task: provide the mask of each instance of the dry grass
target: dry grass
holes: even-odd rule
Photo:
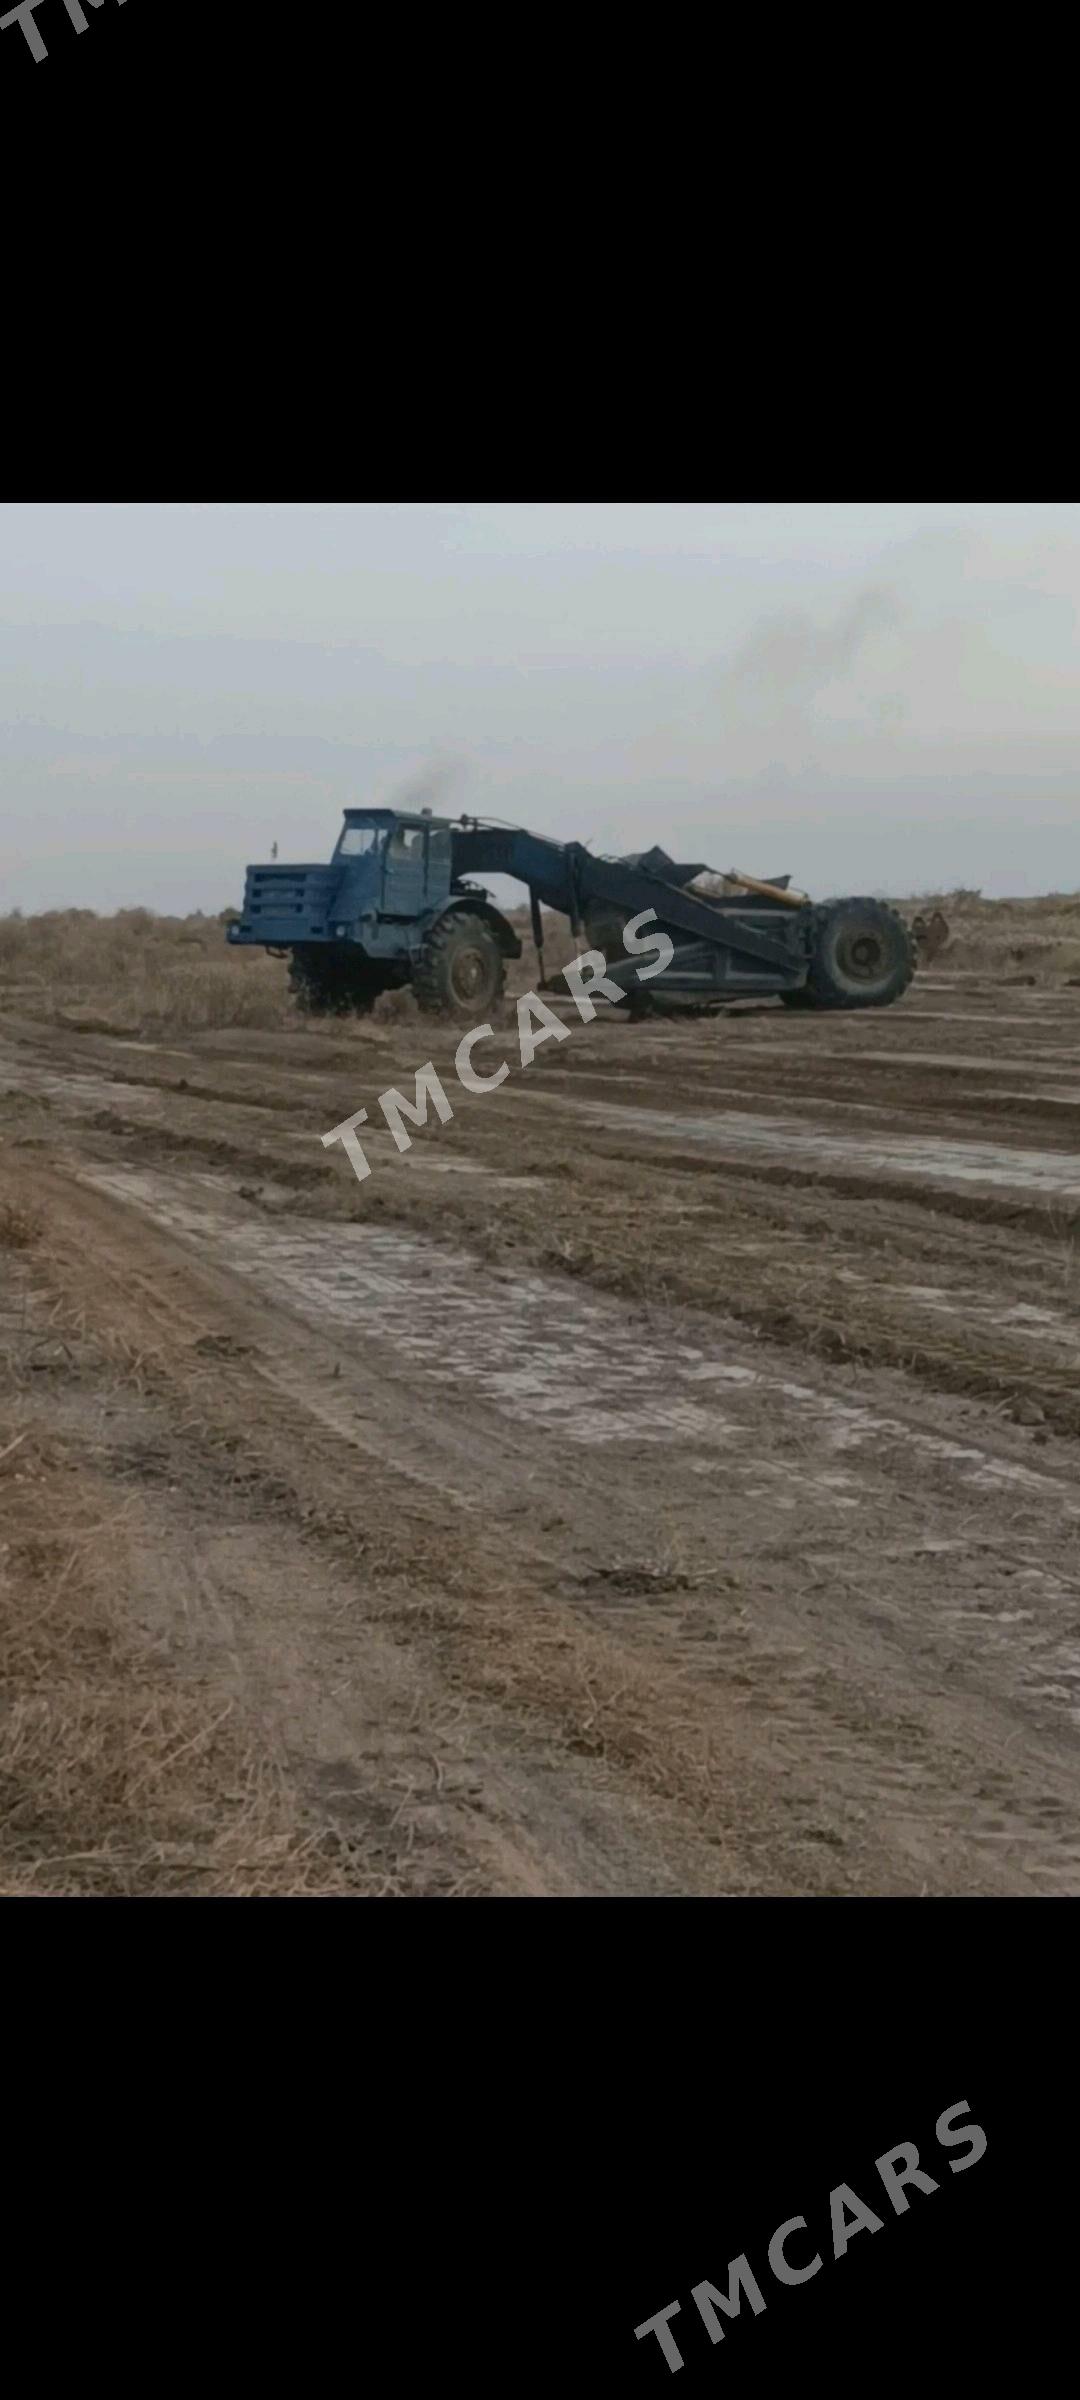
[[[29,1510],[22,1494],[0,1564],[0,1892],[11,1893],[261,1893],[344,1888],[319,1843],[303,1834],[274,1765],[245,1739],[229,1702],[213,1706],[198,1688],[187,1690],[132,1638],[116,1593],[116,1517],[66,1524],[53,1505],[56,1487],[32,1427],[9,1447],[0,1475],[20,1461],[22,1478],[38,1487]]]
[[[0,1890],[4,1893],[255,1893],[342,1889],[332,1863],[297,1824],[287,1793],[271,1762],[246,1741],[229,1702],[213,1706],[198,1688],[186,1689],[131,1635],[116,1588],[116,1516],[74,1521],[54,1505],[62,1460],[50,1459],[32,1427],[23,1427],[0,1466],[10,1485],[17,1460],[23,1485],[0,1561]],[[7,1431],[0,1425],[0,1457]]]
[[[1027,975],[1040,984],[1059,984],[1080,976],[1080,892],[1020,899],[986,900],[977,891],[961,890],[950,893],[925,893],[897,903],[905,913],[941,911],[949,923],[949,942],[933,963],[933,974],[956,972],[1003,980]]]
[[[129,1525],[136,1501],[103,1478],[84,1445],[61,1434],[18,1364],[17,1349],[6,1360],[11,1395],[0,1417],[0,1894],[248,1894],[339,1890],[346,1886],[332,1842],[306,1828],[275,1762],[251,1739],[227,1692],[207,1690],[193,1674],[178,1673],[175,1657],[143,1627]]]
[[[258,951],[230,952],[224,938],[224,918],[198,916],[181,919],[158,917],[143,909],[124,910],[109,918],[75,909],[0,919],[0,1003],[24,1013],[62,1020],[89,1009],[102,1025],[119,1030],[170,1028],[185,1031],[241,1026],[273,1027],[292,1018],[285,963]]]

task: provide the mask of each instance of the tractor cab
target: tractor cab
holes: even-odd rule
[[[359,942],[369,951],[390,957],[407,956],[424,922],[447,906],[453,876],[449,820],[385,808],[348,808],[330,862],[295,866],[276,862],[248,867],[242,914],[227,927],[229,942],[293,948],[296,944]]]
[[[380,917],[408,921],[446,903],[451,880],[451,841],[449,823],[424,812],[412,813],[381,809],[346,809],[333,863],[342,870],[338,913],[352,920],[374,913]]]

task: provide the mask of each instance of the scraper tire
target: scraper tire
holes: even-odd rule
[[[806,988],[815,1007],[837,1009],[886,1006],[899,998],[911,983],[915,969],[915,947],[908,927],[893,908],[869,896],[836,899],[814,908],[810,942],[810,964]]]

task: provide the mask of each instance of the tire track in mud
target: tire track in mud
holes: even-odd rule
[[[556,1104],[612,1128],[644,1133],[652,1138],[707,1146],[728,1160],[763,1158],[813,1167],[815,1161],[841,1174],[850,1161],[851,1172],[911,1176],[939,1184],[962,1183],[998,1190],[1003,1188],[1080,1202],[1080,1153],[1028,1150],[963,1138],[952,1140],[909,1132],[884,1139],[876,1135],[845,1136],[828,1126],[728,1109],[712,1114],[675,1113],[654,1106],[638,1107],[615,1100],[592,1101],[563,1091]],[[555,1094],[529,1092],[534,1104],[555,1100]]]
[[[1044,1281],[1060,1288],[1070,1222],[1068,1206],[906,1179],[792,1164],[786,1135],[776,1143],[784,1156],[722,1160],[730,1253],[754,1259],[745,1291],[721,1250],[715,1157],[652,1138],[652,1108],[635,1149],[617,1138],[618,1102],[596,1106],[586,1156],[573,1160],[573,1114],[583,1106],[560,1079],[555,1095],[531,1083],[493,1112],[474,1113],[442,1145],[429,1133],[401,1160],[384,1133],[373,1137],[379,1172],[373,1207],[408,1225],[431,1218],[422,1187],[431,1175],[447,1179],[446,1230],[487,1254],[503,1240],[538,1263],[608,1289],[635,1290],[652,1220],[660,1278],[675,1297],[728,1309],[745,1325],[795,1349],[837,1360],[895,1366],[938,1389],[1031,1411],[1033,1400],[1060,1431],[1078,1431],[1080,1388],[1074,1373],[1076,1333],[1061,1312],[1045,1308]],[[314,1136],[283,1125],[282,1114],[294,1104],[279,1091],[240,1099],[231,1085],[203,1104],[208,1085],[194,1076],[136,1085],[137,1114],[125,1117],[116,1106],[124,1080],[107,1083],[84,1061],[63,1073],[17,1060],[24,1088],[35,1087],[61,1120],[85,1126],[85,1150],[106,1155],[121,1140],[129,1157],[208,1161],[248,1178],[248,1198],[267,1208],[305,1205],[334,1219],[358,1213],[350,1176],[336,1173]],[[982,1297],[951,1270],[941,1291],[924,1272],[900,1285],[894,1268],[861,1275],[849,1265],[827,1263],[839,1223],[865,1256],[881,1245],[925,1261],[971,1240],[947,1222],[985,1230],[973,1263],[984,1276],[991,1260],[1000,1287]],[[493,1197],[542,1189],[536,1152],[513,1172],[515,1156],[529,1139],[531,1098],[563,1101],[562,1155],[546,1143],[537,1156],[558,1179],[545,1213],[553,1238],[544,1240],[541,1217],[490,1208]],[[808,1206],[821,1216],[824,1192],[843,1200],[799,1275],[792,1274],[791,1243]],[[313,1103],[308,1082],[288,1070],[289,1093],[302,1086],[305,1113],[317,1122],[336,1115],[356,1091],[343,1084]],[[697,1252],[711,1261],[717,1300],[680,1268],[679,1217]],[[596,1189],[600,1174],[634,1196],[630,1220]],[[733,1199],[768,1232],[755,1245],[730,1216]],[[678,1196],[689,1175],[699,1178],[700,1197]],[[580,1227],[597,1224],[598,1243],[582,1242]],[[617,1090],[642,1082],[619,1073]]]
[[[46,1255],[35,1251],[36,1311],[56,1350],[91,1355],[96,1335],[121,1370],[92,1432],[97,1472],[111,1466],[151,1573],[139,1586],[147,1625],[168,1648],[179,1680],[193,1674],[262,1728],[265,1746],[296,1778],[313,1821],[325,1820],[359,1861],[361,1888],[402,1891],[663,1892],[752,1888],[737,1846],[726,1856],[666,1794],[608,1763],[603,1740],[566,1739],[559,1710],[519,1707],[485,1654],[471,1672],[457,1620],[471,1614],[472,1580],[483,1567],[483,1540],[430,1499],[408,1512],[390,1474],[388,1502],[364,1474],[355,1437],[326,1441],[330,1415],[296,1399],[296,1375],[284,1400],[244,1341],[200,1329],[222,1313],[220,1287],[186,1265],[127,1209],[103,1215],[87,1191],[53,1198]],[[560,1695],[572,1735],[583,1713],[578,1685],[597,1660],[572,1656]],[[79,1418],[79,1381],[61,1377],[49,1394],[67,1432]],[[480,1628],[497,1662],[508,1631],[494,1608]]]
[[[655,1109],[642,1116],[643,1138],[633,1150],[618,1141],[618,1101],[595,1105],[588,1152],[576,1173],[584,1210],[595,1212],[598,1167],[635,1188],[635,1225],[624,1274],[609,1267],[624,1249],[622,1222],[602,1197],[602,1245],[594,1256],[574,1233],[574,1183],[553,1192],[548,1217],[570,1236],[535,1240],[524,1219],[518,1227],[540,1263],[611,1288],[635,1286],[634,1262],[654,1210],[658,1236],[670,1243],[679,1210],[714,1263],[720,1307],[790,1347],[837,1360],[896,1366],[936,1388],[1030,1410],[1033,1397],[1049,1421],[1064,1431],[1077,1431],[1080,1389],[1074,1374],[1075,1336],[1066,1318],[1045,1308],[1039,1244],[1055,1285],[1061,1279],[1046,1238],[1061,1246],[1070,1224],[1068,1207],[927,1182],[793,1164],[786,1132],[776,1138],[781,1160],[756,1149],[742,1163],[724,1156],[724,1193],[734,1187],[744,1207],[774,1227],[763,1248],[764,1288],[755,1262],[746,1294],[717,1255],[716,1202],[704,1189],[717,1167],[705,1146],[682,1152],[672,1139],[651,1141]],[[137,1115],[124,1117],[116,1106],[124,1080],[107,1083],[83,1060],[63,1073],[16,1060],[25,1085],[45,1090],[60,1118],[88,1124],[87,1144],[101,1153],[122,1139],[129,1156],[207,1160],[272,1187],[269,1205],[287,1206],[296,1192],[331,1217],[356,1213],[349,1176],[338,1177],[314,1137],[281,1124],[294,1099],[269,1090],[264,1100],[226,1088],[204,1106],[194,1055],[175,1053],[193,1068],[191,1077],[135,1085]],[[496,1110],[455,1128],[455,1141],[440,1145],[428,1134],[401,1161],[384,1134],[374,1137],[379,1166],[376,1207],[405,1223],[425,1219],[416,1183],[437,1174],[456,1186],[443,1212],[450,1231],[484,1249],[482,1202],[461,1192],[461,1179],[472,1178],[476,1195],[528,1192],[543,1185],[543,1173],[503,1171],[528,1133],[531,1099],[563,1102],[563,1149],[581,1101],[567,1090],[552,1094],[531,1083]],[[882,1241],[923,1259],[966,1239],[943,1222],[1008,1228],[1013,1247],[979,1252],[980,1272],[993,1256],[1002,1288],[983,1299],[972,1289],[937,1290],[925,1273],[900,1285],[893,1269],[861,1278],[849,1265],[827,1268],[830,1241],[808,1263],[809,1277],[793,1278],[781,1220],[765,1199],[772,1192],[795,1223],[802,1197],[820,1209],[823,1191],[847,1201],[847,1224],[865,1254]],[[311,1118],[332,1116],[356,1094],[342,1085],[315,1107],[304,1079],[288,1069],[290,1095],[300,1083]],[[691,1301],[705,1298],[662,1252],[657,1262],[672,1293]],[[702,1180],[702,1199],[676,1201],[679,1184],[694,1173]],[[930,1224],[915,1240],[903,1224],[924,1209]],[[1035,1245],[1018,1242],[1017,1225],[1029,1228]],[[565,1176],[569,1161],[555,1156],[552,1171]],[[618,1073],[617,1090],[643,1081]],[[740,1254],[754,1247],[732,1233]],[[709,1118],[721,1139],[725,1118]],[[467,1139],[471,1156],[451,1155]],[[336,1074],[343,1052],[330,1052]]]
[[[1066,1733],[1080,1721],[1080,1650],[1073,1635],[1080,1579],[1075,1529],[1080,1512],[1067,1477],[1033,1471],[977,1442],[958,1442],[770,1369],[747,1344],[674,1345],[668,1321],[657,1392],[657,1353],[633,1359],[626,1310],[610,1302],[580,1305],[548,1278],[488,1278],[470,1261],[396,1233],[291,1225],[287,1233],[234,1219],[210,1179],[152,1179],[93,1173],[95,1187],[139,1206],[259,1291],[259,1301],[333,1334],[334,1364],[261,1362],[271,1381],[376,1457],[406,1459],[418,1481],[493,1508],[506,1527],[557,1490],[556,1517],[544,1546],[558,1567],[558,1515],[565,1507],[571,1539],[562,1565],[577,1606],[696,1677],[701,1695],[716,1676],[766,1742],[778,1745],[776,1776],[787,1806],[807,1808],[826,1759],[834,1786],[837,1847],[855,1846],[868,1823],[892,1854],[887,1889],[910,1851],[936,1880],[935,1842],[966,1861],[958,1888],[1000,1888],[997,1850],[1022,1888],[1075,1888],[1080,1876],[1073,1777],[1043,1738],[1055,1716]],[[962,1547],[956,1534],[925,1535],[927,1503],[955,1528],[960,1485],[993,1500],[997,1536],[984,1539],[981,1574],[942,1606],[939,1560]],[[662,1459],[669,1521],[683,1519],[683,1567],[649,1566],[642,1544],[656,1537],[656,1482],[641,1490],[648,1457]],[[716,1586],[716,1509],[701,1486],[723,1488],[731,1584]],[[1022,1724],[1042,1794],[1018,1795],[1017,1731]],[[878,1523],[885,1515],[906,1570],[881,1576]],[[935,1478],[908,1497],[897,1487],[898,1455]],[[822,1626],[823,1593],[844,1610],[865,1586],[849,1626]],[[588,1461],[588,1473],[555,1469],[568,1442]],[[365,1362],[350,1378],[339,1344],[352,1334]],[[761,1540],[798,1510],[797,1540]],[[611,1570],[612,1523],[620,1524],[628,1556]],[[976,1666],[968,1655],[973,1618],[983,1647]],[[1016,1609],[1017,1586],[1040,1605]]]
[[[1057,1443],[1037,1454],[983,1411],[917,1401],[901,1377],[806,1369],[737,1325],[609,1300],[584,1278],[498,1271],[409,1229],[251,1216],[217,1178],[172,1170],[141,1190],[102,1162],[101,1208],[114,1201],[116,1222],[165,1221],[201,1272],[214,1271],[225,1323],[250,1307],[257,1385],[339,1446],[379,1462],[430,1530],[434,1493],[491,1530],[538,1621],[558,1602],[574,1659],[583,1626],[601,1643],[589,1666],[612,1759],[622,1739],[649,1759],[681,1718],[696,1758],[719,1743],[734,1761],[728,1785],[708,1802],[718,1848],[661,1819],[676,1804],[655,1764],[606,1805],[580,1785],[559,1838],[578,1888],[623,1888],[636,1870],[658,1889],[678,1853],[701,1888],[826,1888],[1077,1889],[1076,1711],[1080,1601],[1070,1457]],[[185,1135],[160,1113],[174,1105],[205,1129],[214,1121],[170,1087],[136,1085],[141,1156],[167,1135],[182,1158]],[[525,1080],[505,1125],[468,1164],[516,1153],[534,1096],[563,1102],[563,1140],[581,1104],[561,1076],[557,1095]],[[56,1115],[75,1126],[121,1085],[88,1092],[80,1062],[56,1065]],[[652,1810],[657,1827],[651,1868],[643,1839],[618,1862],[604,1805]],[[644,1660],[658,1694],[651,1730],[633,1701],[605,1702]],[[529,1677],[503,1627],[497,1636],[510,1686]],[[597,1111],[595,1161],[605,1163],[616,1101]],[[543,1679],[532,1687],[539,1723],[563,1724]],[[328,1078],[311,1072],[307,1115],[321,1120]],[[284,1132],[268,1110],[261,1170]],[[907,1177],[904,1200],[943,1195]],[[98,1153],[114,1148],[113,1125],[88,1138]],[[401,1066],[379,1051],[379,1075],[401,1081]],[[639,1176],[655,1173],[661,1144],[636,1162]],[[1046,1328],[1029,1318],[1024,1337],[1046,1345]]]
[[[1026,1208],[1035,1224],[1039,1207],[1059,1203],[1068,1216],[1080,1216],[1080,1140],[1063,1140],[1060,1149],[1042,1150],[957,1132],[953,1138],[911,1130],[845,1134],[831,1123],[807,1121],[815,1096],[802,1092],[794,1100],[800,1114],[782,1116],[718,1106],[705,1112],[634,1103],[618,1096],[625,1088],[648,1086],[648,1076],[587,1061],[569,1078],[561,1072],[552,1091],[537,1074],[515,1079],[501,1103],[527,1122],[530,1110],[551,1108],[589,1120],[599,1132],[637,1134],[658,1145],[682,1145],[759,1174],[878,1190],[889,1180],[920,1198],[925,1185],[936,1203],[957,1206],[1005,1222]],[[357,1057],[355,1085],[330,1090],[318,1104],[303,1073],[276,1066],[287,1088],[250,1091],[154,1072],[134,1078],[97,1060],[50,1065],[36,1042],[32,1058],[6,1042],[0,1049],[0,1068],[11,1092],[40,1097],[77,1119],[94,1103],[107,1116],[121,1103],[136,1108],[136,1125],[158,1118],[169,1098],[187,1110],[200,1103],[273,1120],[311,1112],[311,1125],[274,1130],[274,1141],[314,1149],[316,1124],[373,1079],[372,1060]],[[908,1113],[847,1092],[817,1095],[817,1105],[886,1119]],[[710,1093],[741,1099],[744,1087],[710,1082]],[[395,1062],[379,1052],[378,1075],[394,1080]],[[569,1083],[598,1083],[602,1099],[568,1088]],[[390,1152],[389,1137],[375,1129],[375,1148]]]
[[[236,1213],[231,1192],[214,1175],[167,1177],[148,1169],[84,1168],[79,1181],[144,1209],[155,1221],[212,1248],[232,1272],[292,1302],[307,1316],[343,1327],[363,1326],[366,1336],[414,1364],[425,1379],[457,1388],[463,1381],[520,1423],[547,1420],[566,1438],[595,1447],[621,1439],[727,1444],[730,1420],[712,1404],[715,1391],[750,1387],[809,1410],[838,1450],[883,1432],[937,1459],[955,1461],[978,1489],[1005,1481],[1056,1498],[1066,1516],[1080,1523],[1080,1503],[1065,1476],[1054,1477],[839,1399],[746,1359],[760,1355],[735,1333],[743,1356],[732,1363],[732,1327],[704,1350],[692,1346],[642,1354],[633,1347],[634,1312],[608,1297],[583,1298],[549,1277],[516,1271],[487,1273],[468,1256],[410,1234],[353,1224],[325,1226],[309,1220],[282,1225]],[[470,1348],[462,1339],[465,1328],[476,1336]]]

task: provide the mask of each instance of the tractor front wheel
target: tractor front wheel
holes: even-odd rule
[[[319,1015],[368,1014],[381,992],[389,986],[387,972],[359,954],[322,945],[299,945],[291,953],[288,981],[297,1007],[305,1013]]]

